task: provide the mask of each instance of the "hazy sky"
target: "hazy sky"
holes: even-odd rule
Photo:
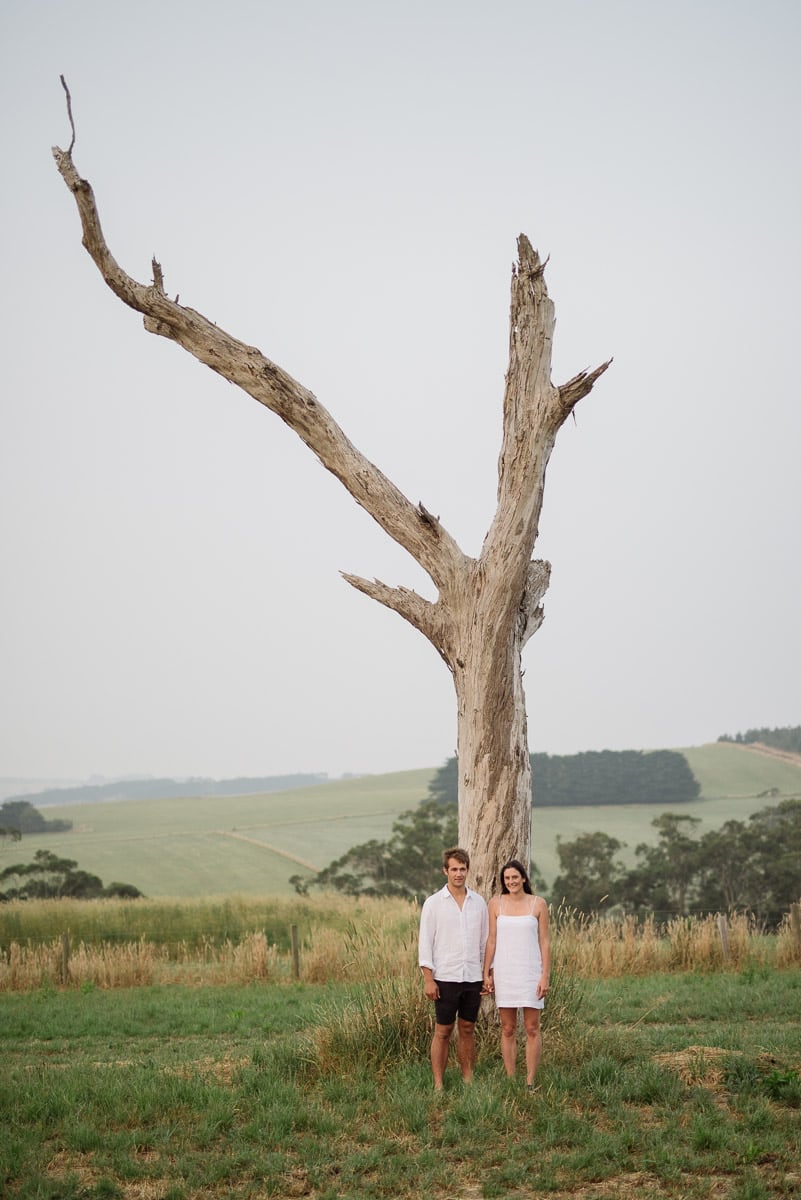
[[[544,624],[525,651],[531,749],[549,752],[693,745],[752,726],[799,724],[801,420],[797,359],[801,265],[801,8],[796,0],[559,0],[420,0],[142,1],[4,0],[0,8],[2,132],[2,528],[0,775],[59,779],[135,773],[219,776],[304,771],[385,771],[440,764],[455,748],[455,702],[449,673],[421,634],[341,581],[339,569],[432,593],[430,583],[275,416],[159,337],[109,293],[82,247],[75,205],[53,165],[49,147],[71,140],[59,74],[68,77],[77,127],[76,167],[94,186],[110,249],[132,276],[147,282],[153,253],[161,260],[168,291],[266,354],[314,391],[351,439],[410,496],[438,515],[468,553],[477,553],[494,510],[511,268],[521,230],[549,260],[547,280],[557,313],[554,383],[614,356],[614,364],[560,434],[550,467],[537,554],[554,565]]]

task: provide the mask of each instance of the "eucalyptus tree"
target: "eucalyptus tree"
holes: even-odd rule
[[[410,553],[430,577],[438,597],[432,601],[403,586],[395,587],[342,572],[348,584],[399,614],[431,642],[453,677],[457,706],[459,841],[472,853],[471,883],[481,891],[490,889],[498,863],[510,855],[530,860],[531,777],[521,662],[522,649],[543,620],[542,599],[549,583],[550,564],[532,558],[541,512],[546,468],[558,431],[610,362],[579,373],[559,387],[550,380],[554,309],[546,288],[543,262],[524,234],[517,239],[518,257],[512,271],[509,358],[504,394],[496,510],[477,558],[466,555],[440,521],[422,502],[415,504],[355,446],[314,394],[253,346],[245,344],[196,311],[166,296],[162,266],[153,258],[151,283],[139,283],[116,262],[105,240],[93,191],[72,162],[75,136],[69,93],[64,83],[73,138],[68,150],[52,149],[58,169],[75,200],[82,225],[83,243],[106,284],[119,299],[143,316],[146,331],[171,340],[280,417],[393,540]]]

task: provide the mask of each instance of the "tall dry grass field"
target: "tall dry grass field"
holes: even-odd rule
[[[109,988],[168,983],[197,985],[300,980],[311,983],[411,978],[419,992],[416,968],[417,904],[399,900],[353,900],[336,895],[293,900],[236,898],[201,901],[18,901],[0,907],[0,992],[64,986]],[[732,915],[725,920],[725,935],[719,917],[677,919],[660,928],[651,921],[597,919],[559,908],[553,915],[554,970],[564,981],[646,975],[671,971],[739,971],[755,967],[783,968],[801,965],[801,939],[787,917],[777,934],[767,934],[747,915]],[[299,950],[296,962],[292,949],[293,925]]]

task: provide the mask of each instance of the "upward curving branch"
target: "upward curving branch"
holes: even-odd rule
[[[127,274],[111,254],[103,233],[91,185],[78,174],[69,151],[53,147],[53,154],[60,174],[75,198],[83,230],[83,244],[110,289],[127,305],[143,315],[146,330],[176,342],[200,361],[277,414],[308,446],[382,528],[420,563],[439,590],[450,590],[464,573],[466,559],[452,536],[421,506],[414,506],[396,486],[352,444],[331,415],[309,390],[256,349],[234,338],[198,312],[166,297],[160,265],[153,260],[154,284],[145,286]]]
[[[546,468],[558,432],[579,399],[590,391],[596,379],[609,367],[611,359],[590,373],[583,372],[560,388],[551,383],[551,363],[555,312],[544,279],[544,264],[526,236],[518,237],[518,260],[513,270],[510,314],[509,359],[503,407],[503,435],[498,467],[497,511],[482,548],[481,561],[492,575],[501,561],[509,593],[508,613],[510,620],[528,581],[543,499]],[[532,619],[547,584],[547,573],[541,591],[535,600],[526,600],[529,612],[525,625],[527,638],[542,621],[541,615],[535,625]]]

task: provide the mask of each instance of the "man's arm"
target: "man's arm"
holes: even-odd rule
[[[435,930],[435,923],[432,904],[427,900],[424,904],[421,914],[418,945],[419,957],[419,965],[423,976],[424,992],[429,1001],[439,999],[439,990],[433,975],[434,965],[433,953]]]

